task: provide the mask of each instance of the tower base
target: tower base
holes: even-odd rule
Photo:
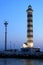
[[[25,48],[33,48],[33,42],[29,43],[24,43],[22,47]]]
[[[36,52],[40,52],[40,48],[21,48],[21,50],[23,53],[30,54],[30,55],[33,54],[33,56]]]

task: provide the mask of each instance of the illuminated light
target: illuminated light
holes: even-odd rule
[[[23,48],[27,48],[27,45],[25,44],[23,44]]]
[[[27,43],[29,48],[30,46],[32,48],[33,47],[33,43]]]

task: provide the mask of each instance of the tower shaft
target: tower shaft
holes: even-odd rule
[[[4,23],[5,27],[5,52],[7,49],[7,27],[8,23],[6,22]]]
[[[29,48],[33,47],[33,19],[32,21],[33,17],[32,11],[33,12],[31,5],[30,4],[27,10],[27,47],[31,47]]]
[[[7,25],[5,28],[5,50],[7,50]]]

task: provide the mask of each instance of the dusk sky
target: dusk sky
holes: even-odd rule
[[[27,29],[27,15],[26,11],[29,5],[31,5],[33,10],[33,35],[34,43],[34,47],[38,47],[42,49],[40,50],[43,50],[43,0],[0,0],[0,49],[4,49],[4,45],[5,45],[4,41],[4,37],[5,33],[3,32],[5,32],[5,28],[4,23],[7,19],[8,23],[8,28],[7,26],[8,30],[7,29],[8,33],[7,36],[8,34],[7,39],[8,37],[7,41],[8,39],[7,48],[10,48],[11,45],[11,48],[20,48],[25,41],[26,43]]]

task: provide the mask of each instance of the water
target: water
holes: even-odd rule
[[[0,65],[43,65],[43,60],[38,60],[26,59],[12,59],[8,58],[10,59],[0,59]]]

